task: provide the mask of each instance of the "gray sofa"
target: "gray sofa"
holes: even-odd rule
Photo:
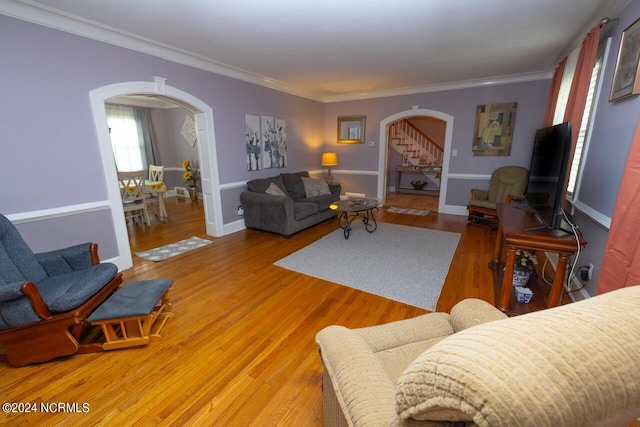
[[[335,212],[328,207],[340,198],[341,186],[338,184],[326,185],[324,181],[311,179],[307,171],[293,173],[288,173],[266,178],[247,181],[247,191],[241,192],[240,199],[244,212],[245,227],[276,233],[287,237],[299,231],[336,216]],[[326,194],[328,188],[329,194]]]

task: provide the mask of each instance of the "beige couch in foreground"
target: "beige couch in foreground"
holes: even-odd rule
[[[415,318],[373,327],[352,330],[339,326],[330,326],[319,332],[316,338],[324,367],[323,378],[324,422],[326,426],[530,426],[541,427],[626,426],[640,416],[640,286],[634,286],[571,304],[509,319],[488,303],[473,299],[461,301],[450,313],[431,313]]]

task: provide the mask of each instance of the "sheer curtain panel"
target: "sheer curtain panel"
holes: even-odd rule
[[[107,104],[106,106],[108,127],[110,128],[110,135],[113,153],[118,171],[133,171],[147,169],[148,164],[145,153],[144,142],[140,137],[139,128],[137,124],[133,107],[119,105]]]

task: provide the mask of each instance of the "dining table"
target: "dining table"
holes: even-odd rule
[[[145,180],[145,187],[146,193],[150,193],[157,196],[158,204],[158,212],[160,220],[164,221],[168,216],[166,211],[165,200],[168,189],[163,181],[157,181]]]

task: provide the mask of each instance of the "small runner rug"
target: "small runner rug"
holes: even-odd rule
[[[394,206],[387,208],[386,207],[386,211],[392,213],[408,214],[409,215],[427,216],[428,215],[430,211],[428,210],[423,210],[406,208],[392,207]]]
[[[434,311],[460,237],[459,233],[450,232],[378,222],[378,229],[371,234],[366,231],[361,221],[354,221],[352,231],[348,240],[344,238],[343,229],[338,229],[296,252],[276,262],[275,265],[307,275],[333,282],[428,310]]]
[[[188,251],[202,247],[212,243],[214,243],[210,240],[202,239],[195,236],[194,237],[146,251],[140,252],[136,252],[135,255],[148,260],[155,261],[161,261]]]

